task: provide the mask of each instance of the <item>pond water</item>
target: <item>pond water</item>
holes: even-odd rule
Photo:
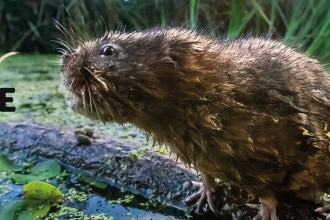
[[[121,220],[144,219],[187,219],[184,212],[164,207],[161,207],[158,203],[153,206],[150,202],[150,207],[147,208],[139,204],[149,204],[147,200],[139,196],[133,195],[129,195],[115,188],[109,186],[104,190],[102,190],[78,183],[74,184],[67,180],[61,180],[61,183],[55,178],[50,181],[54,186],[58,186],[65,197],[64,201],[61,206],[52,208],[48,215],[46,215],[43,219],[51,220],[60,219],[74,219],[78,220],[83,219],[101,219],[105,220],[116,219]],[[4,178],[3,181],[0,181],[1,185],[10,188],[9,192],[0,197],[0,207],[5,205],[12,201],[17,200],[22,197],[23,185],[18,185],[11,182]],[[124,198],[127,197],[130,199],[124,200],[120,201],[120,198]],[[1,188],[0,193],[2,193]]]

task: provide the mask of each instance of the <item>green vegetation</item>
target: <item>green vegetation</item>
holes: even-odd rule
[[[283,0],[225,0],[221,1],[207,0],[185,0],[181,1],[171,0],[146,0],[142,1],[122,0],[106,1],[108,0],[94,1],[92,5],[88,0],[75,1],[67,0],[61,0],[57,4],[50,0],[44,0],[29,4],[25,1],[8,1],[0,4],[0,12],[7,15],[5,19],[0,20],[0,48],[5,52],[13,51],[28,52],[55,52],[59,45],[50,40],[62,39],[68,42],[72,43],[77,36],[84,38],[91,38],[99,36],[107,29],[134,30],[139,30],[158,25],[163,26],[174,23],[189,26],[187,27],[202,29],[209,32],[213,35],[227,35],[231,38],[236,38],[242,35],[248,34],[269,36],[282,39],[286,43],[294,45],[306,51],[309,56],[317,57],[321,62],[330,62],[330,14],[330,1],[324,0],[287,1]],[[58,26],[61,31],[54,27]],[[10,19],[16,17],[20,19]]]
[[[109,217],[105,214],[103,213],[99,214],[95,214],[87,215],[82,211],[78,210],[77,208],[69,207],[63,205],[58,207],[61,209],[59,211],[55,213],[51,213],[47,218],[44,219],[49,220],[58,220],[59,218],[60,217],[65,216],[69,216],[72,218],[70,219],[89,220],[91,219],[96,220],[113,220],[114,218],[110,216]],[[74,216],[74,217],[71,216],[75,215]]]
[[[0,198],[0,219],[17,220],[45,219],[43,217],[49,220],[61,217],[73,219],[94,219],[111,220],[113,218],[105,213],[101,214],[96,214],[88,213],[73,207],[77,204],[86,203],[96,193],[89,186],[73,185],[69,180],[80,177],[75,174],[67,173],[64,169],[61,173],[61,168],[59,164],[53,160],[47,160],[39,161],[35,157],[27,158],[23,157],[18,153],[12,161],[0,153]],[[90,184],[97,187],[101,184],[92,184],[99,181],[89,178]],[[105,189],[104,183],[100,186]],[[20,185],[27,183],[24,187]],[[43,179],[43,183],[38,181]],[[21,194],[16,193],[21,191]],[[20,197],[20,194],[25,195]],[[54,185],[59,187],[57,189]],[[52,184],[48,183],[49,180]],[[75,186],[75,188],[70,187]],[[62,194],[62,189],[64,193]]]
[[[134,199],[134,195],[125,195],[124,198],[119,198],[115,200],[110,200],[109,203],[115,203],[120,204],[125,203],[129,203]]]
[[[25,220],[41,218],[47,214],[52,206],[63,201],[64,197],[59,189],[48,183],[33,181],[36,180],[42,180],[50,178],[60,174],[61,168],[59,164],[53,160],[49,160],[37,163],[33,167],[29,166],[25,163],[21,163],[22,167],[15,164],[5,156],[0,154],[0,170],[2,173],[6,173],[6,177],[1,177],[0,180],[1,185],[0,190],[0,195],[4,196],[14,190],[14,189],[10,183],[10,176],[18,184],[28,183],[24,187],[24,198],[17,198],[8,202],[0,204],[0,219],[18,219]],[[22,171],[24,174],[13,173],[13,171]]]
[[[61,173],[61,168],[59,164],[56,161],[52,160],[46,160],[48,161],[40,162],[38,163],[29,169],[29,172],[25,173],[26,174],[15,173],[11,173],[10,176],[15,182],[17,184],[24,184],[29,183],[33,181],[39,181],[48,179],[56,176]]]

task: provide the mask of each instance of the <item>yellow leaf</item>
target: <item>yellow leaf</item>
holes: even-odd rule
[[[29,199],[47,201],[53,203],[57,203],[62,201],[63,197],[63,195],[58,188],[57,188],[50,184],[42,182],[33,182],[26,184],[24,187],[24,195],[26,199]]]

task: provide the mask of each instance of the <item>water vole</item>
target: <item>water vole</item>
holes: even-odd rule
[[[213,38],[201,33],[181,28],[156,28],[138,32],[127,33],[114,31],[106,33],[104,37],[91,41],[79,41],[77,48],[67,47],[67,51],[63,53],[61,68],[64,83],[71,95],[71,109],[90,118],[106,122],[131,123],[151,134],[156,140],[164,143],[186,163],[194,165],[201,173],[204,186],[201,190],[187,200],[199,200],[198,209],[201,209],[206,199],[213,211],[212,193],[214,189],[214,178],[218,178],[253,192],[259,197],[261,204],[259,213],[255,219],[276,219],[276,194],[283,193],[300,198],[312,200],[330,183],[330,169],[328,127],[330,116],[330,77],[318,62],[277,41],[260,38],[247,38],[233,41]]]

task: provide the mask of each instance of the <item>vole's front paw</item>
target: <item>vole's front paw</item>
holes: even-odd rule
[[[322,215],[327,217],[326,218],[326,219],[330,219],[330,204],[326,204],[328,205],[325,205],[316,209],[315,212],[317,212]]]
[[[277,201],[273,195],[269,194],[269,196],[259,197],[260,203],[261,204],[247,204],[249,207],[260,210],[259,211],[259,213],[252,219],[255,220],[278,220],[276,213],[276,211]]]
[[[209,175],[202,172],[201,175],[203,183],[197,182],[192,182],[198,189],[199,187],[199,191],[186,198],[185,203],[189,205],[197,204],[197,207],[195,211],[196,214],[200,214],[204,212],[204,208],[206,203],[207,203],[209,208],[214,212],[215,212],[214,203],[214,201],[212,197],[214,192],[215,192],[215,182],[213,177]]]

